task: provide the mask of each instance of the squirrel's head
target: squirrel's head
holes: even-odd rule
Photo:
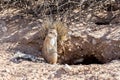
[[[52,35],[56,37],[57,37],[57,33],[56,29],[49,29],[48,31],[48,35]]]

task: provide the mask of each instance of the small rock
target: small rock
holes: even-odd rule
[[[92,16],[93,15],[89,14],[87,16],[87,21],[90,20],[90,19]]]
[[[82,23],[78,24],[81,26],[84,26],[84,24]]]
[[[96,40],[94,39],[93,38],[92,43],[93,45],[97,44]]]
[[[70,48],[67,50],[72,51],[72,49]]]
[[[74,64],[75,64],[83,62],[84,58],[81,58],[76,60],[75,59]]]
[[[68,72],[72,71],[72,66],[71,68],[68,64],[64,64],[66,65],[62,68],[67,72]]]
[[[38,20],[41,22],[43,22],[43,20],[41,19]]]
[[[76,27],[79,27],[80,25],[81,24],[76,24]]]
[[[81,10],[78,9],[73,10],[74,13],[77,13]]]

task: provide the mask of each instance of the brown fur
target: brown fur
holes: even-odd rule
[[[43,24],[43,25],[40,30],[40,37],[44,40],[46,36],[49,29],[52,28],[56,29],[58,36],[57,34],[57,39],[58,45],[67,40],[68,38],[68,29],[66,24],[60,21],[51,22],[50,20],[46,20]]]
[[[42,52],[44,53],[42,53],[44,58],[48,63],[53,64],[57,63],[57,56],[58,58],[57,49],[57,31],[54,29],[49,29],[48,33],[44,41],[43,46]]]

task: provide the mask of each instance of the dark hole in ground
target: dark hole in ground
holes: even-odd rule
[[[81,61],[81,64],[89,65],[90,64],[101,64],[103,63],[99,61],[96,57],[92,56],[88,57],[85,57],[82,63]]]
[[[109,22],[97,22],[94,24],[99,25],[109,25],[111,23]]]
[[[67,61],[62,64],[66,64],[73,65],[78,65],[83,64],[83,65],[96,64],[104,64],[95,57],[93,56],[87,56],[82,59],[77,61],[73,59],[74,60]]]

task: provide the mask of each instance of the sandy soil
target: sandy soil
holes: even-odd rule
[[[11,51],[10,48],[15,46],[11,43],[0,43],[0,80],[120,80],[120,61],[118,60],[114,60],[106,64],[93,64],[85,65],[81,64],[77,65],[70,65],[64,64],[66,65],[60,64],[56,64],[52,65],[44,62],[39,62],[23,61],[20,63],[13,63],[13,62],[9,60],[12,59],[14,55],[14,51]],[[6,9],[0,12],[0,20],[1,18],[0,25],[0,30],[4,30],[0,33],[0,39],[1,41],[1,37],[10,35],[9,34],[13,35],[15,32],[15,31],[23,29],[28,29],[28,33],[29,32],[29,28],[27,27],[30,27],[30,31],[32,27],[35,28],[35,24],[37,24],[39,27],[41,24],[38,25],[39,22],[43,22],[39,19],[38,23],[37,20],[33,21],[31,20],[33,17],[30,16],[30,19],[28,19],[27,20],[28,15],[27,17],[22,15],[20,10],[14,9]],[[16,37],[15,40],[19,39],[18,36],[19,35],[23,36],[21,35],[23,34],[16,34],[15,37]],[[79,25],[79,24],[75,26],[83,26],[83,24]],[[118,22],[119,22],[119,18],[115,20]],[[7,29],[9,32],[7,33],[3,33],[7,31]],[[115,33],[116,32],[111,33],[114,35]],[[116,34],[117,37],[120,34]],[[77,20],[77,16],[75,19],[76,19],[75,21]],[[90,25],[93,27],[94,27],[94,25]],[[73,17],[75,16],[71,16],[71,18]],[[1,20],[5,20],[5,22],[3,21]],[[72,24],[71,22],[70,26]],[[78,28],[75,29],[78,30]],[[119,30],[119,29],[120,28],[116,29]],[[105,31],[105,29],[102,30]],[[118,12],[119,14],[119,9]],[[73,25],[75,24],[74,22]],[[27,50],[30,51],[32,50]],[[104,15],[106,15],[105,13]],[[8,27],[8,29],[6,28]],[[24,32],[26,32],[27,30]],[[117,32],[119,32],[118,30]],[[109,17],[108,18],[109,20]]]
[[[10,61],[10,60],[13,56],[14,53],[10,51],[9,52],[9,47],[14,46],[10,43],[2,43],[0,46],[0,80],[120,80],[120,61],[116,60],[113,61],[109,63],[105,64],[98,64],[82,65],[83,64],[75,65],[63,65],[57,64],[53,65],[43,62],[40,63],[28,61],[22,61],[22,62],[17,64]]]

